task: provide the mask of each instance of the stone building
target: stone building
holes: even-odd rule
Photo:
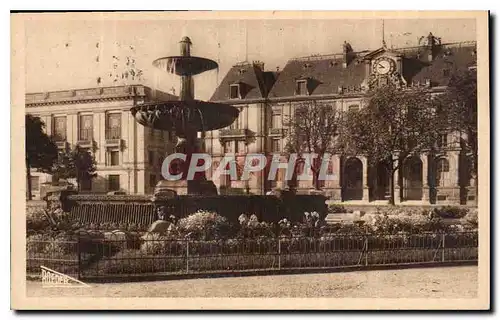
[[[52,136],[60,150],[73,148],[77,145],[88,150],[96,157],[97,177],[81,185],[82,192],[103,193],[113,191],[138,194],[151,193],[161,177],[161,165],[167,151],[168,133],[142,126],[135,121],[130,112],[130,108],[139,103],[157,100],[178,99],[172,95],[140,85],[103,87],[39,93],[27,93],[25,99],[26,113],[38,116],[45,122],[47,133]],[[34,199],[38,198],[52,178],[48,175],[32,170],[32,187]]]
[[[281,72],[266,72],[262,62],[241,63],[232,67],[212,96],[211,101],[228,103],[241,109],[240,118],[229,128],[206,134],[207,151],[218,157],[224,152],[242,155],[249,153],[283,153],[287,128],[283,123],[287,116],[292,116],[297,105],[307,101],[320,101],[343,111],[362,108],[367,88],[376,83],[382,84],[391,82],[402,88],[424,87],[436,95],[444,91],[452,73],[458,70],[476,70],[476,42],[467,42],[443,44],[439,38],[430,34],[422,39],[418,47],[390,49],[385,46],[373,51],[356,51],[345,41],[340,54],[308,56],[289,60]],[[396,181],[400,182],[395,189],[397,203],[402,193],[403,201],[416,201],[420,203],[475,203],[474,182],[470,177],[466,153],[460,146],[460,138],[456,132],[446,132],[436,142],[440,148],[438,154],[425,154],[407,159],[401,169],[396,172]],[[365,157],[350,157],[345,159],[336,154],[331,160],[329,170],[337,174],[338,180],[324,182],[323,191],[335,201],[369,201],[386,200],[388,196],[389,180],[387,174]],[[235,192],[247,192],[263,194],[275,187],[286,187],[282,172],[276,181],[265,181],[266,172],[252,176],[249,182],[232,181],[222,176],[215,184]],[[313,188],[312,181],[300,181],[299,192],[307,192]]]

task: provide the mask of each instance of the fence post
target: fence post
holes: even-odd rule
[[[278,269],[281,269],[281,238],[282,237],[278,236]]]
[[[368,235],[365,235],[365,251],[366,249],[365,256],[365,266],[368,266]]]
[[[186,273],[189,273],[189,240],[187,237],[186,242]]]
[[[442,262],[445,262],[445,238],[446,234],[444,232],[442,235]]]

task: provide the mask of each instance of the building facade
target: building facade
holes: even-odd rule
[[[302,57],[289,60],[281,72],[266,72],[262,62],[241,63],[232,67],[212,96],[211,101],[230,104],[241,109],[240,117],[231,127],[206,134],[207,150],[217,158],[224,153],[235,153],[241,157],[246,153],[281,154],[286,143],[286,119],[294,115],[295,109],[306,101],[314,101],[330,105],[340,111],[355,110],[363,107],[367,91],[372,85],[392,83],[401,88],[425,88],[435,95],[444,91],[452,74],[460,70],[476,70],[476,42],[444,44],[430,33],[417,47],[390,49],[385,46],[373,51],[356,51],[345,41],[342,47],[342,52],[338,54]],[[396,173],[395,200],[407,202],[415,201],[421,203],[475,203],[475,184],[471,177],[467,151],[461,147],[460,138],[458,132],[445,132],[436,143],[440,150],[436,153],[428,153],[407,159]],[[335,154],[331,159],[328,170],[336,175],[336,180],[324,181],[323,192],[334,201],[387,201],[389,193],[389,177],[381,166],[362,156],[344,158]],[[263,194],[276,187],[287,187],[283,172],[278,173],[277,181],[266,181],[267,171],[252,176],[249,181],[231,181],[224,176],[214,182],[220,187],[236,192]],[[313,181],[299,181],[298,192],[308,193],[313,188]]]
[[[269,181],[267,170],[251,174],[248,181],[232,181],[228,175],[214,178],[213,174],[225,153],[235,154],[241,169],[246,154],[265,154],[269,158],[277,154],[286,162],[285,148],[287,135],[286,119],[293,117],[296,108],[309,101],[319,102],[341,111],[362,109],[368,88],[376,84],[392,83],[402,88],[423,87],[437,95],[444,91],[452,74],[459,70],[476,70],[476,42],[444,44],[430,33],[417,47],[390,49],[385,46],[373,51],[355,51],[346,41],[342,46],[342,52],[338,54],[312,56],[290,59],[281,71],[266,71],[261,61],[239,63],[231,67],[209,101],[231,104],[240,110],[240,115],[230,127],[204,133],[203,144],[206,152],[213,156],[212,168],[206,177],[213,180],[220,193],[267,194],[272,188],[286,188],[285,169],[279,169],[275,180]],[[81,186],[82,192],[103,193],[117,191],[133,194],[150,194],[161,177],[161,166],[166,155],[174,151],[167,132],[152,129],[138,124],[130,113],[130,108],[144,102],[178,99],[172,95],[140,85],[130,85],[26,94],[26,112],[39,117],[45,122],[47,133],[52,136],[61,150],[70,149],[77,145],[90,151],[96,159],[97,177]],[[476,202],[475,182],[471,178],[467,151],[461,147],[459,135],[455,132],[445,132],[436,142],[440,151],[409,158],[395,174],[395,200],[407,202],[454,204],[471,204]],[[388,199],[389,177],[381,166],[362,156],[348,157],[333,154],[328,167],[328,174],[334,174],[335,179],[323,182],[322,191],[334,201],[353,201],[370,202]],[[51,176],[32,170],[32,191],[35,198],[43,192],[43,188],[52,180]],[[298,193],[309,193],[314,189],[313,181],[298,181]]]
[[[60,151],[72,149],[77,145],[89,151],[95,158],[97,170],[97,177],[81,185],[82,192],[103,193],[114,191],[137,194],[152,193],[155,185],[161,178],[161,166],[167,152],[169,138],[167,132],[152,129],[138,124],[132,116],[130,110],[134,105],[149,101],[178,99],[175,96],[140,85],[105,87],[39,93],[27,93],[25,98],[26,112],[42,119],[46,126],[46,132],[54,139]],[[38,199],[52,179],[51,175],[40,173],[33,169],[31,173],[33,198]]]

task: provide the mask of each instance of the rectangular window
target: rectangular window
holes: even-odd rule
[[[107,116],[106,139],[121,139],[121,114],[119,113],[109,113]]]
[[[223,149],[224,147],[224,153],[232,153],[234,152],[233,148],[233,144],[232,141],[225,141],[224,144]]]
[[[108,149],[107,154],[107,165],[110,166],[118,166],[120,162],[119,160],[120,156],[120,153],[118,149]]]
[[[59,117],[54,117],[53,134],[54,140],[57,141],[66,141],[66,133],[67,135],[66,126],[67,122],[66,120],[66,116],[57,116]]]
[[[296,86],[296,94],[299,95],[306,95],[308,94],[307,87],[307,81],[305,80],[299,80],[301,81],[297,81]]]
[[[355,112],[359,111],[359,105],[351,105],[348,107],[348,111],[352,112],[357,111]]]
[[[156,186],[156,175],[154,174],[150,174],[149,181],[149,185],[152,189],[153,188]]]
[[[446,147],[448,144],[448,134],[440,134],[437,141],[438,147]]]
[[[37,176],[31,176],[31,188],[32,192],[39,192],[40,188],[39,181],[39,177]]]
[[[272,139],[271,148],[273,153],[274,152],[281,152],[280,141],[280,139]]]
[[[239,84],[233,84],[235,85],[230,85],[230,99],[236,99],[240,98],[240,88]]]
[[[93,115],[80,115],[79,124],[79,140],[82,141],[92,141],[93,137]]]
[[[282,123],[281,114],[276,112],[273,112],[271,120],[271,128],[275,129],[279,129],[282,127]]]
[[[235,153],[245,153],[245,142],[242,140],[238,141],[235,141]]]
[[[116,191],[120,190],[120,176],[118,175],[109,175],[108,178],[108,191]]]
[[[150,166],[153,166],[154,164],[154,152],[152,151],[148,151],[148,162]]]

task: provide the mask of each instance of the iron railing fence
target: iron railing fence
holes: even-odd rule
[[[41,266],[63,273],[72,277],[79,277],[80,264],[78,260],[80,256],[83,256],[79,247],[78,248],[79,243],[77,239],[67,239],[63,240],[59,239],[44,239],[43,237],[40,239],[32,240],[28,239],[26,245],[26,254],[27,256],[26,271],[27,276],[40,276]]]
[[[76,241],[28,241],[28,273],[33,274],[43,266],[80,278],[111,278],[119,276],[202,274],[244,271],[253,271],[305,269],[325,269],[393,265],[410,265],[435,264],[455,262],[475,262],[478,258],[478,232],[462,232],[458,233],[431,233],[403,235],[337,234],[325,235],[321,237],[272,237],[208,240],[177,239],[153,234],[146,235],[119,233],[94,234],[76,237]]]

